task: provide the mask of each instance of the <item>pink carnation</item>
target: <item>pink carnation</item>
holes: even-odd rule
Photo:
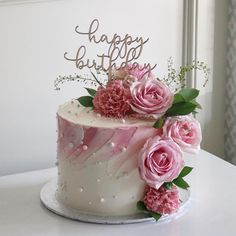
[[[167,118],[163,127],[163,135],[164,137],[168,137],[170,138],[179,145],[182,150],[188,152],[192,153],[196,153],[200,148],[200,143],[202,139],[201,130],[201,128],[199,122],[195,119],[194,119],[192,115],[187,115],[189,116],[181,116],[177,117]]]
[[[130,100],[131,98],[129,88],[126,88],[121,80],[110,80],[105,88],[103,87],[99,87],[93,100],[94,110],[96,112],[106,117],[122,118],[123,117],[130,111]]]
[[[161,187],[165,182],[170,182],[177,178],[180,172],[184,166],[184,163],[181,149],[174,141],[169,138],[165,139],[161,139],[158,135],[156,137],[148,139],[145,144],[141,150],[139,154],[138,161],[140,176],[148,185],[152,187],[157,189]]]
[[[134,111],[140,114],[148,115],[152,115],[156,118],[158,118],[165,114],[165,113],[172,105],[174,97],[169,88],[165,84],[160,81],[156,79],[143,79],[132,83],[132,84],[130,88],[132,99],[131,107],[133,111]]]
[[[162,187],[157,190],[149,186],[146,186],[145,191],[145,195],[143,201],[148,210],[155,212],[156,212],[162,215],[165,214],[171,214],[175,212],[179,209],[180,205],[179,195],[178,194],[178,190],[176,186],[172,186],[172,188],[171,189],[167,189],[164,187]]]
[[[147,68],[145,68],[141,65],[133,66],[135,65],[129,64],[125,67],[115,71],[114,75],[116,79],[129,80],[133,78],[134,79],[140,80],[141,79],[144,77],[148,77],[150,79],[154,79],[154,74]]]

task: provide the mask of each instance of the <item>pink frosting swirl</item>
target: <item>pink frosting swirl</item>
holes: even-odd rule
[[[171,106],[173,102],[173,97],[174,97],[169,88],[165,84],[160,81],[156,79],[141,79],[143,80],[136,81],[132,83],[130,89],[132,98],[131,107],[134,111],[140,114],[147,114],[152,115],[156,118],[158,118],[162,116]]]
[[[122,118],[123,117],[131,110],[129,105],[131,97],[130,93],[129,88],[127,88],[123,85],[123,81],[119,80],[110,80],[105,88],[103,87],[99,87],[93,100],[94,110],[96,112],[106,117]]]
[[[143,147],[140,152],[138,159],[138,163],[139,167],[140,177],[150,186],[157,189],[165,182],[170,182],[177,178],[180,172],[184,166],[184,163],[181,149],[174,141],[169,138],[167,139],[162,139],[158,136],[148,139]]]
[[[183,116],[167,118],[163,127],[163,136],[171,138],[171,139],[179,145],[182,150],[188,152],[193,153],[197,153],[197,152],[200,148],[200,144],[202,139],[201,128],[199,122],[195,119],[194,119],[192,115],[187,115],[189,116]]]
[[[165,187],[161,187],[157,190],[148,186],[146,186],[145,191],[145,195],[143,200],[148,210],[155,212],[156,212],[162,215],[165,214],[171,214],[175,212],[179,209],[180,205],[178,190],[176,186],[172,186],[172,188],[170,189],[166,189]]]

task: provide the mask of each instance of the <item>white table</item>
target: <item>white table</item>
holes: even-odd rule
[[[39,235],[48,236],[96,235],[123,236],[127,235],[166,236],[234,236],[236,235],[236,167],[218,158],[213,155],[201,150],[197,157],[188,156],[186,162],[195,167],[193,172],[189,176],[188,180],[191,185],[191,203],[185,213],[179,217],[168,222],[160,223],[146,223],[126,225],[101,225],[91,224],[74,221],[58,216],[44,208],[40,202],[39,195],[40,190],[45,183],[56,176],[56,168],[47,169],[8,176],[0,177],[0,236],[35,236]]]

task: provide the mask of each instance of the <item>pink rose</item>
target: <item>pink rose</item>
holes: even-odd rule
[[[94,110],[96,112],[97,112],[106,117],[122,118],[123,117],[131,110],[130,105],[131,96],[130,93],[129,88],[126,88],[121,80],[110,80],[105,88],[103,87],[99,87],[93,100]]]
[[[171,106],[173,102],[174,97],[169,88],[165,84],[160,81],[156,79],[142,79],[131,84],[130,90],[131,92],[132,99],[131,108],[136,112],[140,114],[150,114],[157,118],[161,117]]]
[[[197,153],[197,152],[200,148],[200,144],[202,139],[201,128],[199,122],[195,119],[194,119],[192,115],[187,115],[189,116],[183,116],[167,118],[164,124],[163,129],[163,136],[168,137],[169,137],[180,146],[180,148],[184,151],[192,153]]]
[[[179,209],[180,205],[180,201],[177,187],[173,185],[171,189],[167,189],[164,187],[160,187],[158,190],[150,187],[151,186],[146,186],[145,191],[145,195],[143,201],[148,210],[155,212],[156,212],[162,215],[165,214],[171,214],[175,212]]]
[[[177,178],[180,172],[184,166],[184,163],[181,149],[174,141],[169,138],[167,139],[162,139],[158,136],[148,139],[143,147],[140,152],[138,159],[139,170],[141,178],[150,186],[157,189],[165,182],[170,182]]]

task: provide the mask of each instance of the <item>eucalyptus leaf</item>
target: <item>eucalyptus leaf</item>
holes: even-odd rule
[[[85,107],[93,107],[93,97],[89,96],[83,96],[77,99],[81,105],[83,105]]]
[[[179,177],[182,177],[180,178],[187,176],[193,169],[193,167],[185,166],[182,170],[179,175]]]
[[[95,96],[96,92],[97,91],[91,88],[85,88],[89,94],[90,95],[93,97]]]
[[[154,124],[153,127],[156,128],[162,128],[162,127],[164,123],[164,118],[163,117],[159,118]]]
[[[174,179],[173,182],[175,185],[181,188],[186,189],[189,187],[188,183],[181,177],[177,177],[179,178]]]
[[[168,109],[165,115],[168,116],[170,116],[185,115],[189,114],[194,111],[197,106],[197,105],[191,102],[179,102],[181,103],[176,103],[172,105],[172,107]]]

